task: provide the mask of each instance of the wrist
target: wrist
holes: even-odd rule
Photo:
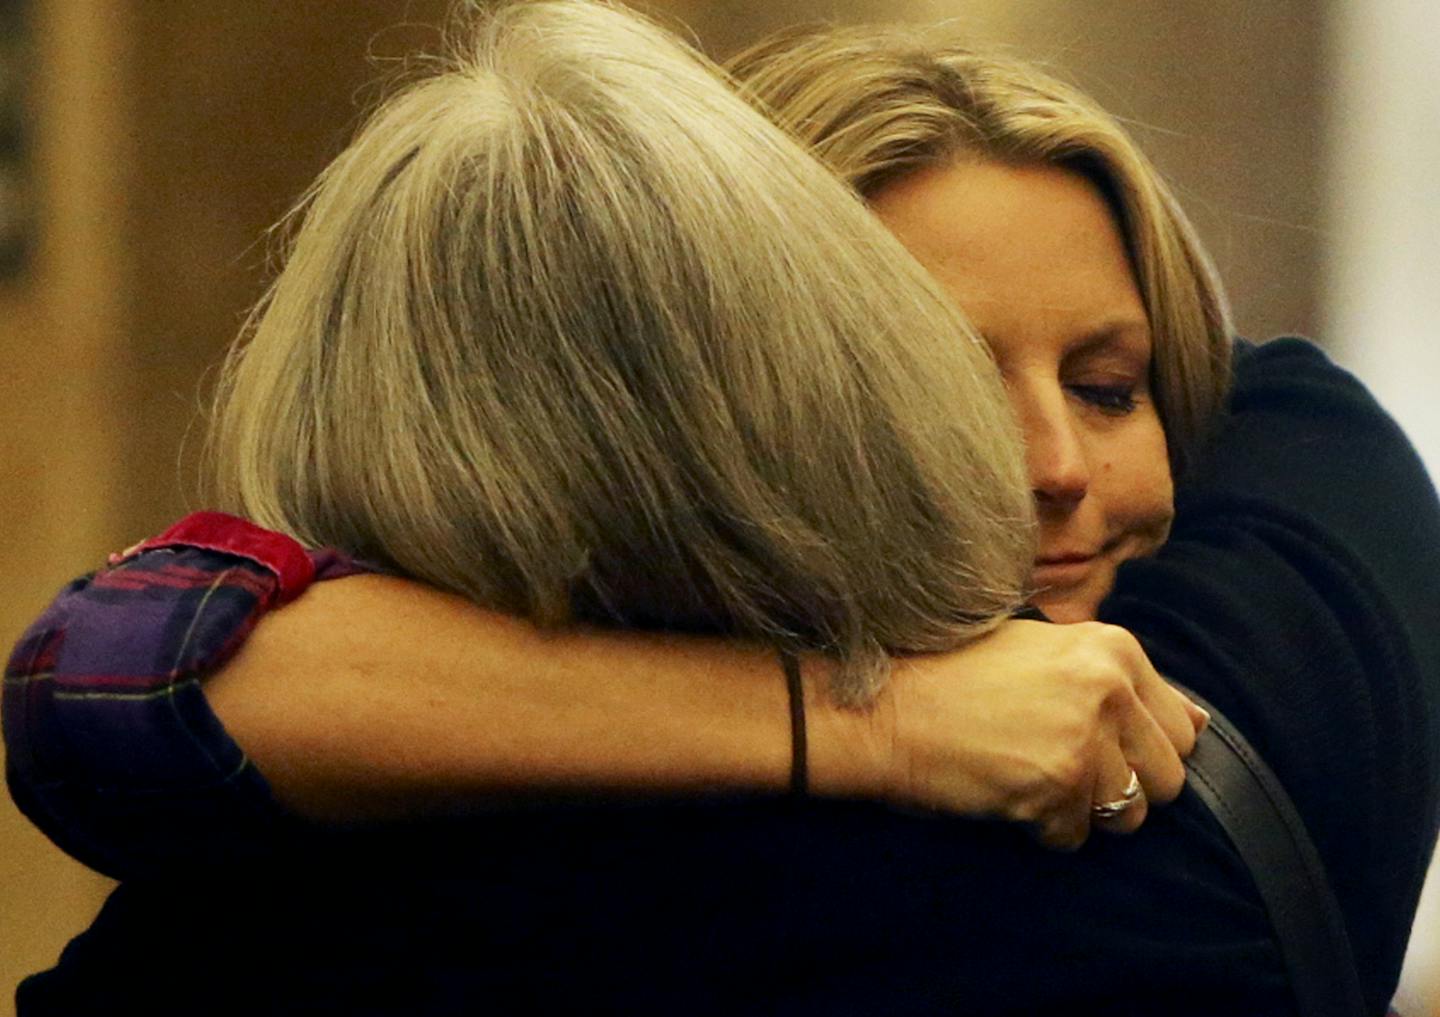
[[[807,736],[808,792],[814,796],[876,800],[891,800],[894,788],[894,698],[888,683],[872,702],[862,707],[842,707],[830,693],[835,662],[821,655],[809,654],[799,657]]]

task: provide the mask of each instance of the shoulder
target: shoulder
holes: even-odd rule
[[[1318,347],[1297,338],[1281,338],[1257,347],[1237,347],[1235,383],[1228,412],[1198,466],[1177,485],[1177,516],[1172,543],[1156,560],[1156,573],[1171,567],[1170,582],[1189,585],[1245,617],[1247,637],[1288,657],[1323,668],[1308,675],[1304,684],[1321,694],[1326,670],[1340,672],[1351,662],[1363,672],[1365,697],[1409,696],[1414,715],[1431,718],[1440,692],[1440,631],[1432,622],[1440,613],[1440,500],[1424,466],[1404,432],[1358,379],[1331,361]],[[1333,654],[1317,657],[1324,641],[1305,641],[1328,621],[1336,644]],[[1435,770],[1435,758],[1425,757],[1426,773]],[[1135,573],[1151,571],[1149,564],[1136,563]],[[1253,664],[1279,663],[1251,657]]]
[[[335,554],[309,552],[290,538],[214,512],[187,517],[159,536],[112,557],[108,567],[69,584],[16,644],[6,667],[3,712],[8,778],[17,805],[65,850],[100,870],[124,876],[130,866],[111,828],[139,829],[143,813],[158,817],[168,808],[214,809],[216,794],[262,807],[269,797],[264,782],[216,719],[199,687],[203,677],[231,656],[267,611],[304,591],[317,576],[355,567]],[[155,836],[163,835],[165,823],[155,823]]]
[[[1363,385],[1308,342],[1285,338],[1257,347],[1239,346],[1229,410],[1197,464],[1177,485],[1177,518],[1170,542],[1153,558],[1125,564],[1103,619],[1127,626],[1140,638],[1158,669],[1205,696],[1231,718],[1269,762],[1300,810],[1333,879],[1371,992],[1393,986],[1435,833],[1440,794],[1440,609],[1440,500],[1409,440]]]
[[[264,610],[301,592],[314,579],[315,569],[309,554],[294,540],[218,513],[202,513],[187,518],[159,536],[111,557],[107,567],[69,584],[23,636],[11,654],[6,673],[7,690],[45,682],[69,698],[88,693],[114,699],[140,699],[177,684],[220,662]]]

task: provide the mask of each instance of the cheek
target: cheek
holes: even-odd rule
[[[1137,546],[1131,554],[1149,553],[1163,543],[1173,517],[1173,485],[1164,433],[1159,421],[1152,416],[1147,420],[1137,420],[1109,435],[1104,443],[1103,463],[1092,492],[1103,503],[1110,532],[1114,536],[1128,535]]]

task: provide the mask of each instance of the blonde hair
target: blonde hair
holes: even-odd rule
[[[1155,340],[1152,386],[1177,473],[1190,460],[1224,401],[1228,386],[1231,327],[1225,297],[1207,255],[1164,181],[1115,120],[1080,92],[1022,62],[976,52],[935,37],[935,28],[825,27],[781,33],[737,55],[727,65],[747,96],[814,152],[867,199],[908,174],[956,160],[978,158],[1010,163],[1045,163],[1072,170],[1093,181],[1110,203],[1126,242]]]
[[[860,703],[886,678],[889,652],[941,650],[988,629],[1020,602],[1033,554],[1032,510],[1015,426],[989,353],[931,280],[842,183],[729,89],[715,67],[639,16],[585,1],[515,4],[478,24],[466,51],[384,103],[309,192],[287,262],[224,370],[213,438],[223,504],[312,545],[336,546],[491,607],[555,625],[569,620],[736,633],[837,655],[836,693]]]

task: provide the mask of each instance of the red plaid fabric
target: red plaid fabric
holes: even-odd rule
[[[3,717],[9,787],[20,809],[67,853],[114,878],[134,878],[214,859],[216,847],[245,853],[290,821],[276,805],[265,780],[212,714],[199,683],[237,649],[263,612],[299,595],[311,582],[361,572],[365,567],[332,551],[309,552],[294,540],[231,516],[210,512],[189,516],[159,536],[113,557],[108,567],[71,583],[21,638],[10,657],[4,676]]]

